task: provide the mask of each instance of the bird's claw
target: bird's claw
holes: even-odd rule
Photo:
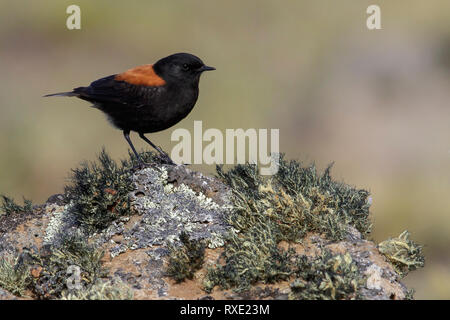
[[[163,164],[174,165],[176,165],[176,163],[174,163],[172,159],[168,156],[168,154],[162,151],[159,156],[160,159]]]
[[[135,163],[132,167],[132,170],[135,171],[141,170],[149,166],[150,165],[146,163],[141,160],[140,159],[136,165]]]

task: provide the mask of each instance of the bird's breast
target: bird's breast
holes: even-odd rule
[[[141,127],[141,131],[149,133],[166,129],[174,125],[186,117],[192,110],[198,98],[198,90],[192,89],[163,88],[159,87],[155,92],[153,88],[149,88],[146,94],[142,98],[142,104],[136,104],[135,108],[136,116],[136,126]]]

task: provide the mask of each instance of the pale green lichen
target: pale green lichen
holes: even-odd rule
[[[216,210],[221,208],[221,206],[220,206],[210,198],[205,196],[203,193],[197,193],[195,192],[185,184],[181,184],[177,187],[173,187],[170,192],[175,193],[183,193],[186,197],[191,199],[192,200],[197,202],[197,204],[203,208],[210,210]]]
[[[61,298],[63,300],[129,300],[133,299],[133,290],[125,283],[120,279],[115,279],[111,280],[98,280],[91,286],[77,290],[63,291]]]
[[[68,213],[70,205],[61,206],[55,205],[49,205],[47,209],[54,209],[55,211],[49,213],[50,217],[49,223],[48,223],[45,231],[45,235],[43,240],[44,244],[52,244],[55,239],[60,232],[63,227],[67,217],[69,213]]]
[[[91,286],[100,278],[104,277],[106,273],[101,264],[101,259],[103,255],[103,251],[97,249],[97,247],[89,244],[85,238],[74,233],[68,234],[61,239],[60,246],[46,245],[44,250],[37,252],[33,250],[26,253],[28,263],[40,269],[39,275],[33,277],[29,288],[36,297],[43,299],[60,298],[63,292],[67,290],[67,281],[70,276],[69,268],[77,267],[79,271],[79,284],[83,287],[87,288]]]
[[[380,290],[382,289],[382,284],[383,276],[382,278],[383,273],[383,269],[380,267],[374,264],[372,264],[367,268],[365,272],[364,272],[367,277],[366,284],[367,289]]]
[[[142,223],[124,234],[131,237],[130,246],[134,243],[138,243],[138,247],[145,247],[155,245],[161,245],[165,243],[172,244],[179,242],[179,233],[188,232],[192,238],[198,240],[203,239],[207,240],[208,246],[210,238],[214,247],[221,243],[229,228],[225,218],[229,208],[218,204],[201,192],[197,192],[184,183],[177,185],[168,182],[168,173],[166,167],[150,167],[136,172],[132,178],[135,190],[131,198],[132,207],[142,216]]]
[[[208,245],[207,243],[208,248],[213,249],[224,246],[225,242],[225,238],[223,234],[218,234],[212,231],[211,236],[208,240]],[[237,232],[234,228],[230,228],[230,232],[232,233],[236,233]]]
[[[380,243],[378,246],[379,251],[392,263],[396,271],[400,276],[404,277],[411,271],[415,270],[424,266],[425,261],[422,250],[424,248],[411,240],[409,232],[406,230],[399,235],[398,237],[389,239]]]
[[[357,290],[365,285],[365,277],[359,273],[359,269],[349,253],[341,254],[333,254],[327,250],[323,250],[321,254],[314,258],[309,258],[305,256],[298,257],[295,268],[296,279],[291,284],[291,288],[292,292],[290,296],[291,299],[323,300],[334,299],[357,299],[361,298]]]
[[[369,217],[369,193],[332,180],[330,174],[330,167],[322,174],[317,173],[314,166],[302,167],[295,161],[288,162],[281,156],[278,174],[270,177],[260,175],[256,165],[239,165],[225,173],[219,166],[217,175],[232,189],[234,209],[226,217],[227,221],[237,232],[229,234],[226,239],[222,256],[224,263],[209,268],[204,283],[206,291],[210,291],[216,286],[223,288],[233,288],[238,291],[244,291],[257,282],[270,283],[286,280],[296,276],[302,279],[310,275],[302,273],[299,265],[292,262],[297,256],[293,251],[281,249],[278,245],[282,241],[301,243],[307,233],[315,233],[330,241],[341,241],[355,237],[351,229],[357,229],[364,237],[370,233],[371,223]],[[346,278],[335,277],[321,287],[321,283],[306,285],[306,290],[297,290],[293,296],[299,298],[351,298],[355,296],[355,287],[351,280],[362,282],[361,277],[356,278],[355,264],[348,261],[347,255],[343,258],[326,255],[315,261],[299,260],[303,268],[313,268],[320,276],[329,277],[333,270],[331,264],[339,260]],[[318,277],[314,281],[325,280]],[[340,280],[346,280],[341,285]]]
[[[24,295],[26,287],[30,283],[29,270],[29,266],[20,266],[18,262],[19,262],[19,256],[15,257],[8,255],[0,258],[0,287],[16,295],[20,296]]]

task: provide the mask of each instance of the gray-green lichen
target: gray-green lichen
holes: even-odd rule
[[[129,245],[135,248],[141,248],[153,245],[162,245],[166,243],[172,243],[177,240],[182,232],[188,232],[191,240],[207,240],[208,247],[213,248],[221,245],[225,234],[231,231],[226,218],[231,208],[227,206],[219,205],[201,193],[197,193],[184,184],[176,186],[167,182],[168,173],[166,167],[143,169],[132,176],[135,191],[131,194],[131,204],[142,217],[142,223],[124,232],[125,239],[129,239]]]
[[[31,212],[33,206],[31,201],[24,198],[23,201],[24,201],[24,205],[22,206],[18,204],[11,198],[4,195],[0,195],[1,200],[0,207],[0,215],[4,214],[7,215],[14,213],[18,213]]]
[[[183,231],[180,235],[181,246],[169,245],[169,257],[168,261],[167,274],[178,282],[180,282],[186,279],[192,279],[196,271],[202,268],[205,252],[205,245],[204,241],[197,241],[189,239],[189,235]]]
[[[313,259],[309,259],[305,256],[299,256],[296,262],[294,271],[296,278],[291,284],[292,293],[290,298],[293,299],[324,300],[331,299],[356,299],[360,298],[359,289],[365,285],[365,278],[361,276],[357,265],[349,253],[343,254],[333,254],[327,250],[323,250],[321,254]]]
[[[107,280],[103,280],[99,279],[91,286],[77,290],[65,291],[62,293],[61,300],[129,300],[133,299],[133,290],[125,283],[119,278],[117,279]]]
[[[308,258],[300,257],[292,252],[278,247],[281,241],[300,243],[308,233],[314,232],[331,241],[351,240],[354,236],[352,229],[366,237],[370,233],[371,225],[369,217],[369,193],[335,181],[331,179],[329,167],[323,174],[318,174],[314,166],[302,167],[295,161],[288,162],[281,156],[277,175],[270,177],[261,176],[255,165],[239,165],[225,173],[219,166],[218,174],[233,191],[234,210],[227,216],[227,221],[238,233],[229,234],[222,255],[225,263],[210,268],[204,283],[206,291],[210,291],[217,285],[225,289],[233,287],[240,291],[249,289],[251,285],[257,282],[272,283],[285,280],[291,280],[298,284],[305,283],[304,293],[297,287],[295,297],[324,298],[328,294],[328,298],[344,297],[351,298],[355,296],[354,285],[346,284],[341,286],[331,277],[331,290],[318,293],[320,286],[308,281],[306,274],[299,272],[299,266],[291,260],[302,261],[302,268],[314,268],[316,273],[329,277],[328,262],[322,260],[334,258],[327,255],[321,257],[322,265],[315,260],[307,262]],[[336,278],[337,282],[350,280],[344,276]],[[353,279],[355,285],[364,281],[361,279]],[[340,272],[351,270],[345,266]],[[357,274],[353,270],[351,275]]]
[[[76,219],[79,224],[90,233],[94,233],[100,231],[109,226],[109,224],[120,216],[132,213],[131,209],[128,194],[132,189],[129,172],[133,162],[123,162],[121,166],[111,159],[104,149],[99,156],[99,163],[83,163],[80,167],[73,170],[70,178],[71,184],[66,186],[64,191],[65,202],[70,205],[69,209],[71,213]]]
[[[49,215],[49,222],[45,231],[45,235],[43,239],[44,244],[59,244],[62,239],[69,233],[76,231],[80,232],[83,230],[76,228],[77,224],[76,217],[72,214],[70,208],[72,207],[69,205],[59,206],[54,204],[50,204],[49,208],[51,212]]]
[[[96,283],[100,278],[104,277],[105,273],[100,261],[104,253],[96,247],[88,243],[84,236],[73,233],[65,236],[58,245],[44,245],[40,251],[31,250],[21,254],[26,256],[33,269],[40,271],[32,278],[32,282],[29,288],[38,297],[42,299],[55,298],[61,298],[71,288],[67,286],[67,281],[73,276],[81,288],[88,289]]]
[[[397,273],[404,277],[411,271],[415,270],[424,266],[425,260],[422,251],[423,247],[410,239],[410,233],[406,230],[397,237],[386,240],[380,243],[378,246],[379,251],[392,263]]]
[[[26,266],[23,268],[18,268],[19,257],[17,256],[8,255],[0,258],[0,287],[5,289],[14,294],[19,296],[23,296],[26,288],[30,281],[30,278],[28,272],[30,267]]]

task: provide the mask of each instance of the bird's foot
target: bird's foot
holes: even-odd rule
[[[159,157],[162,163],[165,164],[172,165],[176,165],[176,162],[175,164],[171,158],[170,158],[168,154],[163,151],[160,151]]]
[[[144,162],[141,160],[140,160],[135,164],[131,167],[132,171],[138,171],[143,169],[149,167],[149,164]]]

